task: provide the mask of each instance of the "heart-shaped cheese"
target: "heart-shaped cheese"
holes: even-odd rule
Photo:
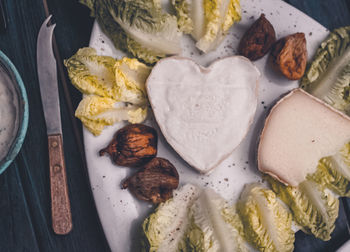
[[[229,155],[238,146],[245,136],[252,122],[257,106],[258,81],[260,74],[257,68],[246,58],[239,56],[235,56],[222,59],[217,61],[207,68],[203,68],[190,59],[178,57],[167,58],[160,61],[155,65],[146,83],[147,92],[155,117],[164,136],[168,142],[185,161],[202,173],[208,173]]]

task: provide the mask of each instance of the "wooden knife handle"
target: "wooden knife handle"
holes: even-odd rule
[[[61,235],[67,234],[71,231],[72,227],[72,221],[70,203],[68,191],[66,171],[64,157],[62,138],[62,134],[50,135],[48,137],[50,172],[51,203],[52,219],[52,224],[54,232]]]

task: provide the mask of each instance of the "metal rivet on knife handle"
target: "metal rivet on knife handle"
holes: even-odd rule
[[[72,228],[72,219],[71,215],[70,202],[68,193],[67,180],[64,158],[63,150],[62,145],[62,137],[59,133],[58,135],[49,135],[48,138],[49,153],[50,165],[50,173],[51,195],[52,224],[54,232],[57,234],[63,235],[69,233]]]

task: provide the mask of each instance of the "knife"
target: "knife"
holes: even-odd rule
[[[68,192],[67,180],[63,148],[62,132],[59,99],[56,61],[53,52],[52,43],[53,31],[56,25],[47,25],[52,18],[51,14],[44,22],[40,29],[37,42],[37,61],[39,84],[48,137],[49,164],[50,170],[51,207],[52,217],[52,226],[55,233],[62,235],[69,233],[72,228],[72,221],[69,197]]]

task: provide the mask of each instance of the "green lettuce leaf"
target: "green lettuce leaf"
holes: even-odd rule
[[[193,16],[192,14],[192,10],[194,10],[192,4],[192,0],[172,0],[172,5],[174,6],[176,13],[178,25],[180,30],[186,34],[190,34],[193,30],[194,28],[194,21],[192,20]],[[198,2],[202,2],[200,1],[198,0]]]
[[[317,169],[315,173],[308,175],[308,178],[313,180],[322,185],[330,189],[336,193],[343,197],[350,197],[350,143],[348,143],[337,153],[331,156],[323,158],[319,161]]]
[[[116,94],[116,97],[121,101],[131,103],[137,105],[147,105],[147,96],[145,88],[145,83],[150,73],[151,68],[140,62],[136,59],[131,59],[126,57],[117,61],[115,65]]]
[[[77,53],[67,60],[63,61],[67,69],[69,77],[73,85],[84,94],[93,94],[114,99],[117,97],[114,90],[116,84],[115,79],[114,66],[116,62],[114,58],[107,56],[98,56],[95,49],[88,47],[86,48],[79,49]]]
[[[79,0],[92,10],[92,15],[95,16],[101,28],[106,35],[110,37],[116,48],[129,52],[134,56],[143,61],[151,64],[168,55],[180,53],[180,41],[181,33],[178,29],[175,17],[164,12],[161,7],[159,1],[149,0],[93,0]]]
[[[195,186],[188,184],[178,190],[174,191],[174,197],[166,202],[159,205],[155,212],[143,221],[143,232],[145,239],[143,242],[145,251],[169,252],[186,251],[185,234],[189,224],[188,214],[190,207],[201,191]]]
[[[226,201],[211,189],[205,189],[192,206],[190,214],[191,218],[191,224],[187,233],[188,245],[191,251],[248,251],[242,236],[243,226],[234,208],[229,206]]]
[[[240,7],[239,0],[221,0],[223,1],[215,0],[203,0],[204,7],[205,23],[205,28],[203,36],[199,39],[196,45],[200,50],[206,53],[215,49],[220,44],[227,34],[229,29],[235,21],[240,21],[241,17],[241,12]]]
[[[69,76],[73,85],[84,94],[86,95],[79,105],[75,114],[83,123],[85,127],[95,135],[99,135],[105,126],[113,124],[120,121],[126,120],[132,123],[141,123],[146,119],[148,102],[145,87],[145,82],[151,69],[136,59],[124,58],[117,61],[114,58],[106,56],[100,56],[96,54],[96,50],[88,47],[80,49],[77,53],[67,60],[64,61]]]
[[[88,95],[83,98],[76,109],[75,116],[81,120],[84,125],[89,131],[95,135],[99,135],[105,126],[113,125],[117,122],[124,121],[128,121],[131,123],[141,123],[146,119],[147,115],[147,107],[142,107],[130,105],[121,104],[117,104],[115,100],[105,97],[98,96],[94,95]]]
[[[229,206],[228,203],[211,189],[202,190],[192,185],[187,184],[178,190],[174,191],[174,197],[161,205],[143,222],[143,233],[144,237],[143,244],[143,251],[158,251],[173,252],[182,251],[225,252],[234,252],[249,251],[246,243],[243,237],[243,226],[241,221],[233,206]]]
[[[277,199],[276,195],[273,191],[264,188],[258,184],[249,184],[251,185],[246,185],[237,204],[237,210],[242,219],[246,239],[261,251],[293,251],[294,247],[294,233],[291,227],[292,223],[292,216],[282,205]]]
[[[267,179],[271,185],[273,190],[277,195],[290,209],[297,224],[301,226],[304,232],[312,234],[316,237],[323,240],[330,240],[333,231],[335,227],[335,221],[338,216],[339,202],[337,198],[324,190],[324,187],[311,180],[306,180],[296,187],[287,186],[272,178],[267,175]]]
[[[147,97],[145,87],[145,83],[151,70],[151,68],[140,62],[136,59],[124,58],[120,60],[115,60],[114,58],[107,56],[98,56],[95,49],[88,47],[86,48],[79,49],[77,53],[67,60],[63,61],[66,67],[70,78],[73,85],[84,94],[92,94],[110,98],[116,101],[126,102],[138,105],[147,105]]]
[[[141,61],[146,63],[149,64],[153,64],[155,63],[166,56],[166,54],[150,50],[134,40],[128,37],[126,46],[127,48],[126,50]],[[118,43],[119,42],[115,42],[114,44],[116,47],[116,43]]]
[[[171,0],[177,14],[178,24],[181,30],[186,33],[190,33],[197,42],[196,46],[202,51],[206,53],[215,49],[220,44],[227,34],[230,27],[236,22],[240,21],[241,17],[240,0]]]
[[[320,45],[313,60],[309,65],[304,76],[301,81],[301,87],[310,93],[326,102],[335,108],[348,114],[350,114],[350,26],[337,29],[330,33],[329,37]]]

